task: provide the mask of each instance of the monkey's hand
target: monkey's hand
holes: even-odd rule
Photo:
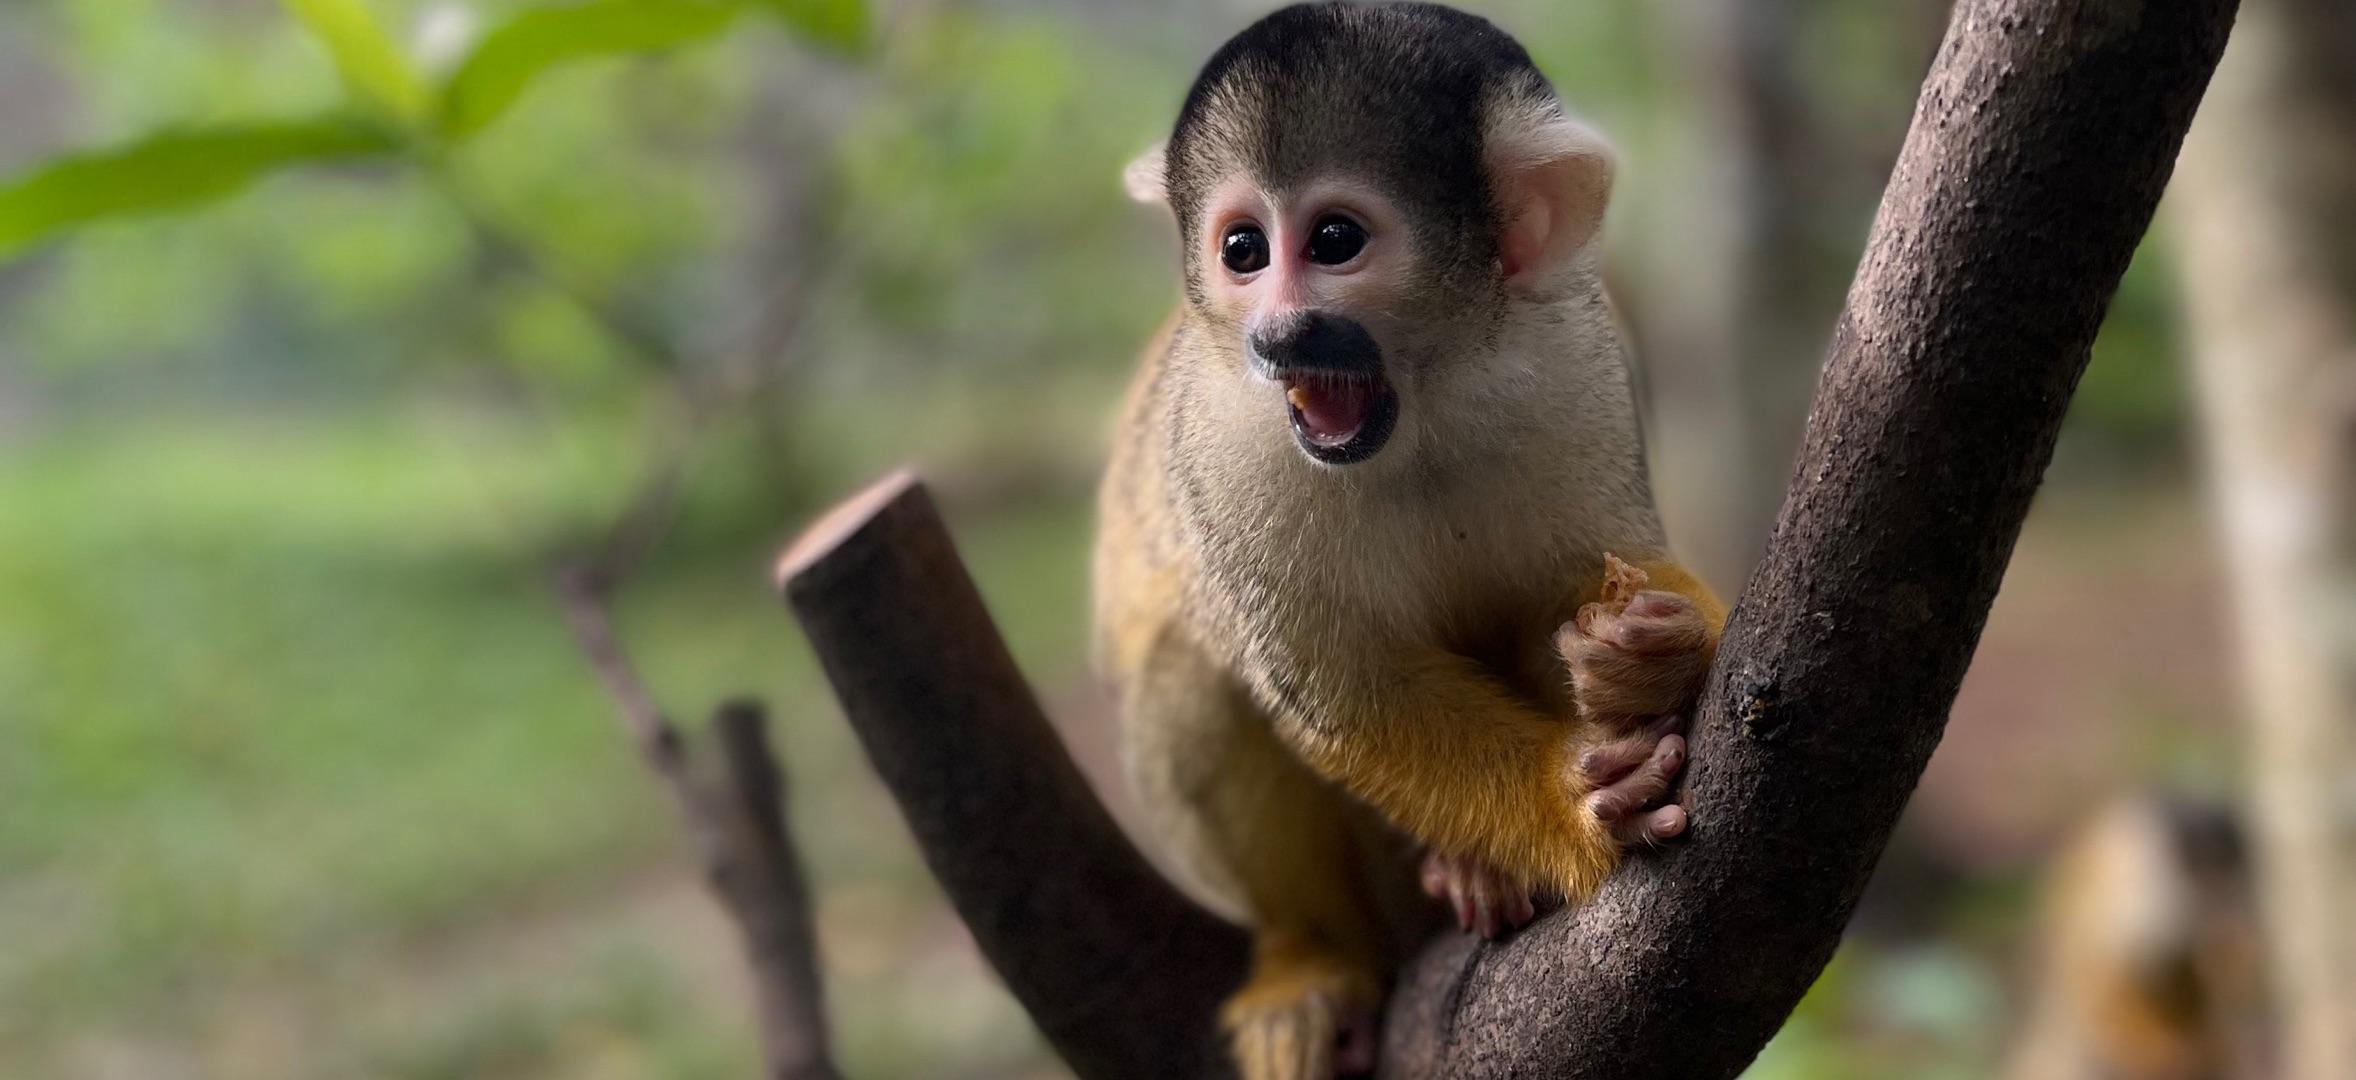
[[[1584,605],[1557,635],[1556,645],[1570,672],[1580,718],[1562,760],[1562,782],[1595,826],[1595,841],[1607,846],[1655,845],[1685,832],[1688,816],[1675,800],[1675,783],[1686,761],[1685,718],[1714,654],[1725,612],[1703,584],[1673,563],[1658,562],[1641,569],[1608,555],[1600,600]],[[1448,903],[1462,928],[1492,937],[1528,922],[1536,913],[1532,887],[1487,859],[1435,846],[1424,861],[1421,877],[1425,892]]]
[[[1386,676],[1370,680],[1363,656],[1325,668],[1327,696],[1318,712],[1279,711],[1277,730],[1318,772],[1356,793],[1438,854],[1426,865],[1426,890],[1451,902],[1468,929],[1502,930],[1528,920],[1534,891],[1581,901],[1602,883],[1628,845],[1656,843],[1683,833],[1688,822],[1670,795],[1686,758],[1685,717],[1714,653],[1725,610],[1697,579],[1669,561],[1647,563],[1642,570],[1608,557],[1604,600],[1581,611],[1555,642],[1572,670],[1580,715],[1575,723],[1533,708],[1468,657],[1429,647],[1409,647],[1373,668]]]
[[[1668,714],[1630,733],[1585,747],[1572,757],[1576,788],[1589,790],[1582,803],[1622,846],[1655,845],[1681,835],[1687,826],[1686,811],[1675,802],[1675,782],[1685,762],[1684,720],[1680,714]],[[1421,884],[1427,894],[1448,904],[1461,929],[1492,939],[1528,923],[1539,910],[1533,890],[1477,857],[1433,851],[1427,853],[1421,867]]]
[[[1667,563],[1659,566],[1674,583],[1687,586],[1686,592],[1646,588],[1653,575],[1607,554],[1601,600],[1581,606],[1574,620],[1557,632],[1556,647],[1568,667],[1580,718],[1614,732],[1637,729],[1655,717],[1681,713],[1692,705],[1714,655],[1722,613],[1700,584]]]

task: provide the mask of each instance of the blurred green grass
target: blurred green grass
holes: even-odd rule
[[[0,1061],[39,1054],[44,1043],[226,983],[302,972],[324,953],[430,935],[574,892],[596,892],[672,856],[672,814],[634,758],[541,586],[532,520],[593,508],[616,488],[522,432],[420,412],[338,417],[310,413],[227,425],[199,417],[147,417],[99,432],[50,428],[0,458],[0,776],[0,926],[11,928],[12,948],[0,951]],[[755,693],[778,706],[813,859],[830,878],[887,880],[901,893],[926,889],[906,846],[842,827],[865,779],[814,679],[797,631],[766,590],[767,537],[705,514],[738,501],[690,498],[678,530],[689,537],[626,592],[617,617],[660,696],[689,718],[726,694]],[[1069,679],[1079,653],[1086,526],[1081,506],[1070,501],[961,523],[971,560],[1033,670]],[[476,1026],[570,1009],[661,1025],[668,1014],[577,994],[465,1021],[449,1054],[513,1054]],[[409,1046],[388,1052],[432,1075],[454,1075]],[[528,514],[509,500],[533,492]]]

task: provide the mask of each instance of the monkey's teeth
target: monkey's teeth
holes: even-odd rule
[[[1294,412],[1296,425],[1302,435],[1317,445],[1330,448],[1345,445],[1355,438],[1368,416],[1378,390],[1375,383],[1344,377],[1306,375],[1287,387],[1287,399]]]

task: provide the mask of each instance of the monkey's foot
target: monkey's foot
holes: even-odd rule
[[[1619,729],[1638,719],[1684,710],[1690,703],[1709,664],[1712,638],[1710,626],[1692,599],[1678,593],[1643,589],[1647,579],[1644,572],[1608,556],[1603,600],[1585,605],[1556,635],[1556,648],[1568,666],[1580,715],[1588,720]]]
[[[1683,717],[1673,714],[1655,719],[1632,734],[1588,747],[1578,754],[1575,767],[1592,790],[1585,798],[1585,805],[1623,845],[1656,844],[1682,834],[1688,824],[1686,810],[1676,803],[1676,781],[1686,762]]]
[[[1261,968],[1241,991],[1228,1001],[1221,1016],[1239,1072],[1245,1080],[1320,1080],[1371,1075],[1376,1065],[1378,993],[1372,978],[1311,961]]]
[[[1528,923],[1537,914],[1531,891],[1474,856],[1453,856],[1434,851],[1425,855],[1420,874],[1422,887],[1427,894],[1448,904],[1461,929],[1492,939]]]

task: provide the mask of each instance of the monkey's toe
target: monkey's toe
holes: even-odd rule
[[[1370,1074],[1375,1066],[1377,1002],[1353,979],[1338,976],[1327,978],[1314,973],[1299,973],[1292,977],[1250,985],[1226,1006],[1225,1021],[1235,1062],[1244,1080],[1321,1080]]]
[[[1425,893],[1448,904],[1461,929],[1492,939],[1528,923],[1537,913],[1531,891],[1473,856],[1448,856],[1434,851],[1426,856],[1420,876]]]

